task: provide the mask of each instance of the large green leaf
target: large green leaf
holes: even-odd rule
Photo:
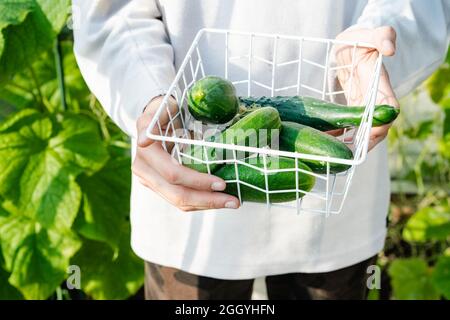
[[[103,300],[108,299],[124,299],[136,293],[143,286],[144,272],[144,266],[142,260],[135,256],[130,247],[130,234],[128,228],[125,224],[120,230],[117,230],[117,236],[120,240],[120,246],[118,255],[113,251],[109,245],[101,242],[89,240],[85,240],[82,247],[72,260],[72,264],[79,266],[81,271],[81,285],[83,290],[95,299]]]
[[[17,72],[28,66],[43,52],[52,45],[54,34],[51,25],[34,0],[11,1],[5,0],[0,1],[0,83],[8,79]]]
[[[440,205],[442,206],[427,207],[420,210],[413,215],[408,221],[403,231],[403,237],[406,241],[413,242],[424,242],[428,240],[444,240],[450,237],[450,209],[448,205]]]
[[[439,294],[433,285],[431,279],[429,267],[424,260],[417,258],[411,258],[409,259],[398,259],[393,261],[389,268],[388,272],[391,278],[391,283],[393,290],[393,297],[400,300],[430,300],[439,298]]]
[[[20,213],[35,219],[45,226],[54,226],[68,229],[72,224],[78,211],[81,196],[81,192],[75,181],[76,176],[82,172],[88,170],[94,172],[104,165],[108,157],[107,151],[101,140],[97,124],[92,120],[84,116],[68,114],[55,120],[31,110],[24,110],[14,115],[0,126],[0,158],[7,161],[0,161],[0,193],[6,200],[5,205],[10,211],[14,209]]]
[[[450,256],[443,255],[439,257],[439,258],[433,272],[432,277],[433,284],[446,299],[450,299]]]
[[[13,214],[8,217],[0,217],[0,242],[5,260],[6,269],[11,272],[9,282],[21,291],[25,298],[30,299],[46,299],[53,293],[55,289],[66,277],[70,259],[80,247],[80,242],[75,235],[69,230],[44,228],[40,223],[35,220],[22,215]]]
[[[64,24],[69,12],[69,0],[63,0],[54,1],[44,0],[0,0],[0,83],[4,82],[23,69],[30,66],[47,49],[51,47],[57,34]]]
[[[83,193],[83,210],[78,216],[75,225],[76,230],[85,237],[92,240],[102,241],[111,245],[114,250],[118,250],[120,238],[117,237],[117,233],[128,220],[129,212],[130,186],[131,182],[130,157],[110,159],[103,169],[91,176],[83,175],[78,178],[78,183],[82,189]]]

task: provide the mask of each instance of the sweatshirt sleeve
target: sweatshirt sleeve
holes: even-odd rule
[[[449,44],[450,24],[450,0],[435,0],[431,1],[415,0],[369,0],[357,22],[355,27],[366,28],[375,28],[381,26],[393,26],[397,33],[397,50],[395,56],[385,58],[385,65],[390,76],[391,82],[398,97],[406,95],[428,77],[443,61]]]
[[[131,136],[136,136],[136,120],[151,99],[166,92],[175,76],[174,59],[173,50],[166,33],[162,18],[155,0],[73,0],[75,50],[75,55],[81,71],[89,88],[96,96],[105,110],[120,128]]]

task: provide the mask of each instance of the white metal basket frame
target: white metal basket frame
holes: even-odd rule
[[[228,79],[228,69],[230,61],[237,59],[248,59],[247,79],[232,82],[236,85],[241,84],[248,84],[247,95],[251,96],[251,84],[257,85],[270,91],[270,96],[287,89],[296,89],[298,95],[302,88],[321,94],[324,100],[334,95],[351,93],[352,88],[353,76],[355,69],[355,52],[358,47],[375,48],[368,43],[343,41],[328,39],[235,31],[218,29],[203,29],[198,32],[179,69],[175,78],[162,101],[147,129],[146,134],[150,139],[162,142],[163,146],[167,151],[167,142],[175,143],[172,155],[182,164],[182,156],[206,164],[209,174],[211,163],[231,163],[235,165],[236,179],[226,183],[236,183],[240,201],[242,202],[240,186],[244,185],[266,193],[267,206],[279,206],[295,209],[296,213],[305,212],[324,214],[337,214],[341,212],[354,173],[355,167],[364,162],[367,156],[369,139],[382,61],[382,54],[378,56],[372,75],[371,84],[367,90],[365,97],[365,110],[361,124],[352,134],[349,141],[345,129],[342,140],[346,143],[351,143],[354,147],[354,158],[351,160],[327,157],[263,148],[251,147],[191,139],[188,128],[187,91],[197,80],[207,75],[204,69],[202,56],[199,47],[199,43],[205,35],[221,35],[225,37],[225,46],[224,77]],[[266,156],[279,156],[297,159],[324,161],[327,165],[327,174],[310,173],[299,169],[296,161],[296,167],[291,170],[282,169],[268,170],[266,164]],[[296,172],[296,190],[284,190],[270,191],[268,184],[268,174],[282,171],[291,171]],[[298,63],[298,80],[296,84],[286,87],[276,89],[274,80],[278,66]],[[326,92],[326,83],[330,71],[334,71],[342,68],[350,68],[350,83],[347,90]],[[314,65],[324,70],[323,87],[319,90],[301,83],[301,71],[303,63]],[[278,39],[284,39],[298,41],[299,47],[299,55],[297,60],[277,64]],[[262,189],[239,180],[238,164],[244,165],[265,173],[266,188]],[[330,54],[333,45],[347,45],[353,47],[352,64],[343,66],[330,66]],[[326,45],[326,62],[322,64],[305,59],[302,55],[303,47],[306,42],[322,43]],[[251,64],[255,59],[272,66],[272,81],[271,86],[252,80]],[[235,57],[229,57],[229,38],[234,35],[249,37],[249,51],[247,55]],[[274,44],[272,61],[260,57],[253,52],[253,41],[256,37],[261,38],[273,39]],[[313,175],[321,185],[309,192],[298,189],[298,172]],[[282,192],[296,192],[297,201],[293,204],[270,204],[269,195]],[[264,160],[264,169],[259,168],[245,162],[236,157],[236,151],[248,152],[262,156]],[[206,147],[210,147],[232,151],[234,158],[212,161],[207,158]],[[184,145],[198,145],[203,147],[206,160],[198,159],[182,152]],[[330,174],[330,163],[350,165],[350,169],[345,172],[337,174]],[[303,195],[320,200],[324,204],[308,208],[303,207]],[[180,107],[176,114],[172,114],[168,106],[169,97],[175,97]],[[178,118],[181,122],[184,132],[181,137],[176,135],[174,123]],[[167,112],[169,122],[164,130],[160,122],[163,112]],[[339,178],[343,183],[337,190],[336,185]],[[189,71],[192,81],[186,80]]]

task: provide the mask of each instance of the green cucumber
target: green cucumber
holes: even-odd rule
[[[188,91],[188,108],[193,117],[197,120],[212,124],[224,124],[229,122],[238,114],[239,104],[234,85],[229,81],[218,77],[208,76],[196,82]]]
[[[272,138],[275,140],[281,128],[281,121],[278,113],[276,109],[270,107],[257,110],[247,115],[219,134],[211,137],[206,141],[233,144],[241,146],[259,147],[264,147],[271,144]],[[233,151],[206,147],[207,159],[205,155],[205,149],[201,146],[189,145],[185,153],[202,160],[217,161],[233,158]],[[192,160],[183,156],[183,164],[188,167],[203,173],[207,173],[207,165],[198,161]],[[212,174],[223,164],[215,163],[210,165],[210,170]],[[244,152],[236,151],[236,156],[241,159],[249,155]]]
[[[282,172],[267,174],[268,190],[272,191],[283,190],[295,190],[292,192],[287,192],[273,193],[268,196],[271,203],[287,202],[296,200],[296,175],[295,171],[284,171]],[[266,181],[264,173],[254,168],[241,164],[237,164],[238,170],[239,180],[262,189],[266,190]],[[244,201],[257,202],[263,203],[267,201],[266,193],[242,184],[240,184],[241,199]],[[280,157],[267,157],[267,170],[278,169],[295,169],[295,160],[290,158]],[[302,172],[298,172],[298,188],[303,191],[308,192],[312,189],[315,183],[315,176]],[[236,169],[234,164],[229,164],[218,170],[215,175],[227,181],[231,181],[236,180]],[[247,158],[245,162],[255,166],[264,170],[264,160],[261,156],[256,158]],[[227,184],[225,192],[232,195],[238,196],[237,182],[231,182]],[[310,172],[312,171],[307,165],[298,161],[298,168]],[[299,197],[305,195],[299,191]]]
[[[280,136],[280,149],[284,151],[297,152],[307,154],[329,157],[344,159],[353,159],[353,152],[348,148],[346,144],[342,142],[330,135],[313,128],[293,122],[282,122],[282,128]],[[314,173],[327,173],[327,163],[324,161],[310,160],[302,159],[301,161],[308,165]],[[330,163],[330,173],[337,173],[350,169],[349,165],[333,163]]]
[[[322,131],[326,131],[350,127],[359,126],[366,107],[351,107],[337,104],[310,97],[295,96],[289,97],[278,96],[276,97],[265,97],[257,98],[251,97],[245,98],[241,97],[240,101],[244,107],[251,108],[265,107],[270,106],[276,108],[279,112],[282,121],[289,121],[309,126]],[[388,105],[377,105],[374,111],[372,125],[376,127],[393,122],[397,117],[399,113],[399,109]]]

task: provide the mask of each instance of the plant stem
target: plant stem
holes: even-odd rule
[[[63,57],[61,45],[59,38],[58,36],[55,41],[53,51],[54,51],[55,61],[56,70],[57,74],[58,86],[61,98],[61,105],[62,111],[67,111],[66,90],[64,78],[64,74]]]

